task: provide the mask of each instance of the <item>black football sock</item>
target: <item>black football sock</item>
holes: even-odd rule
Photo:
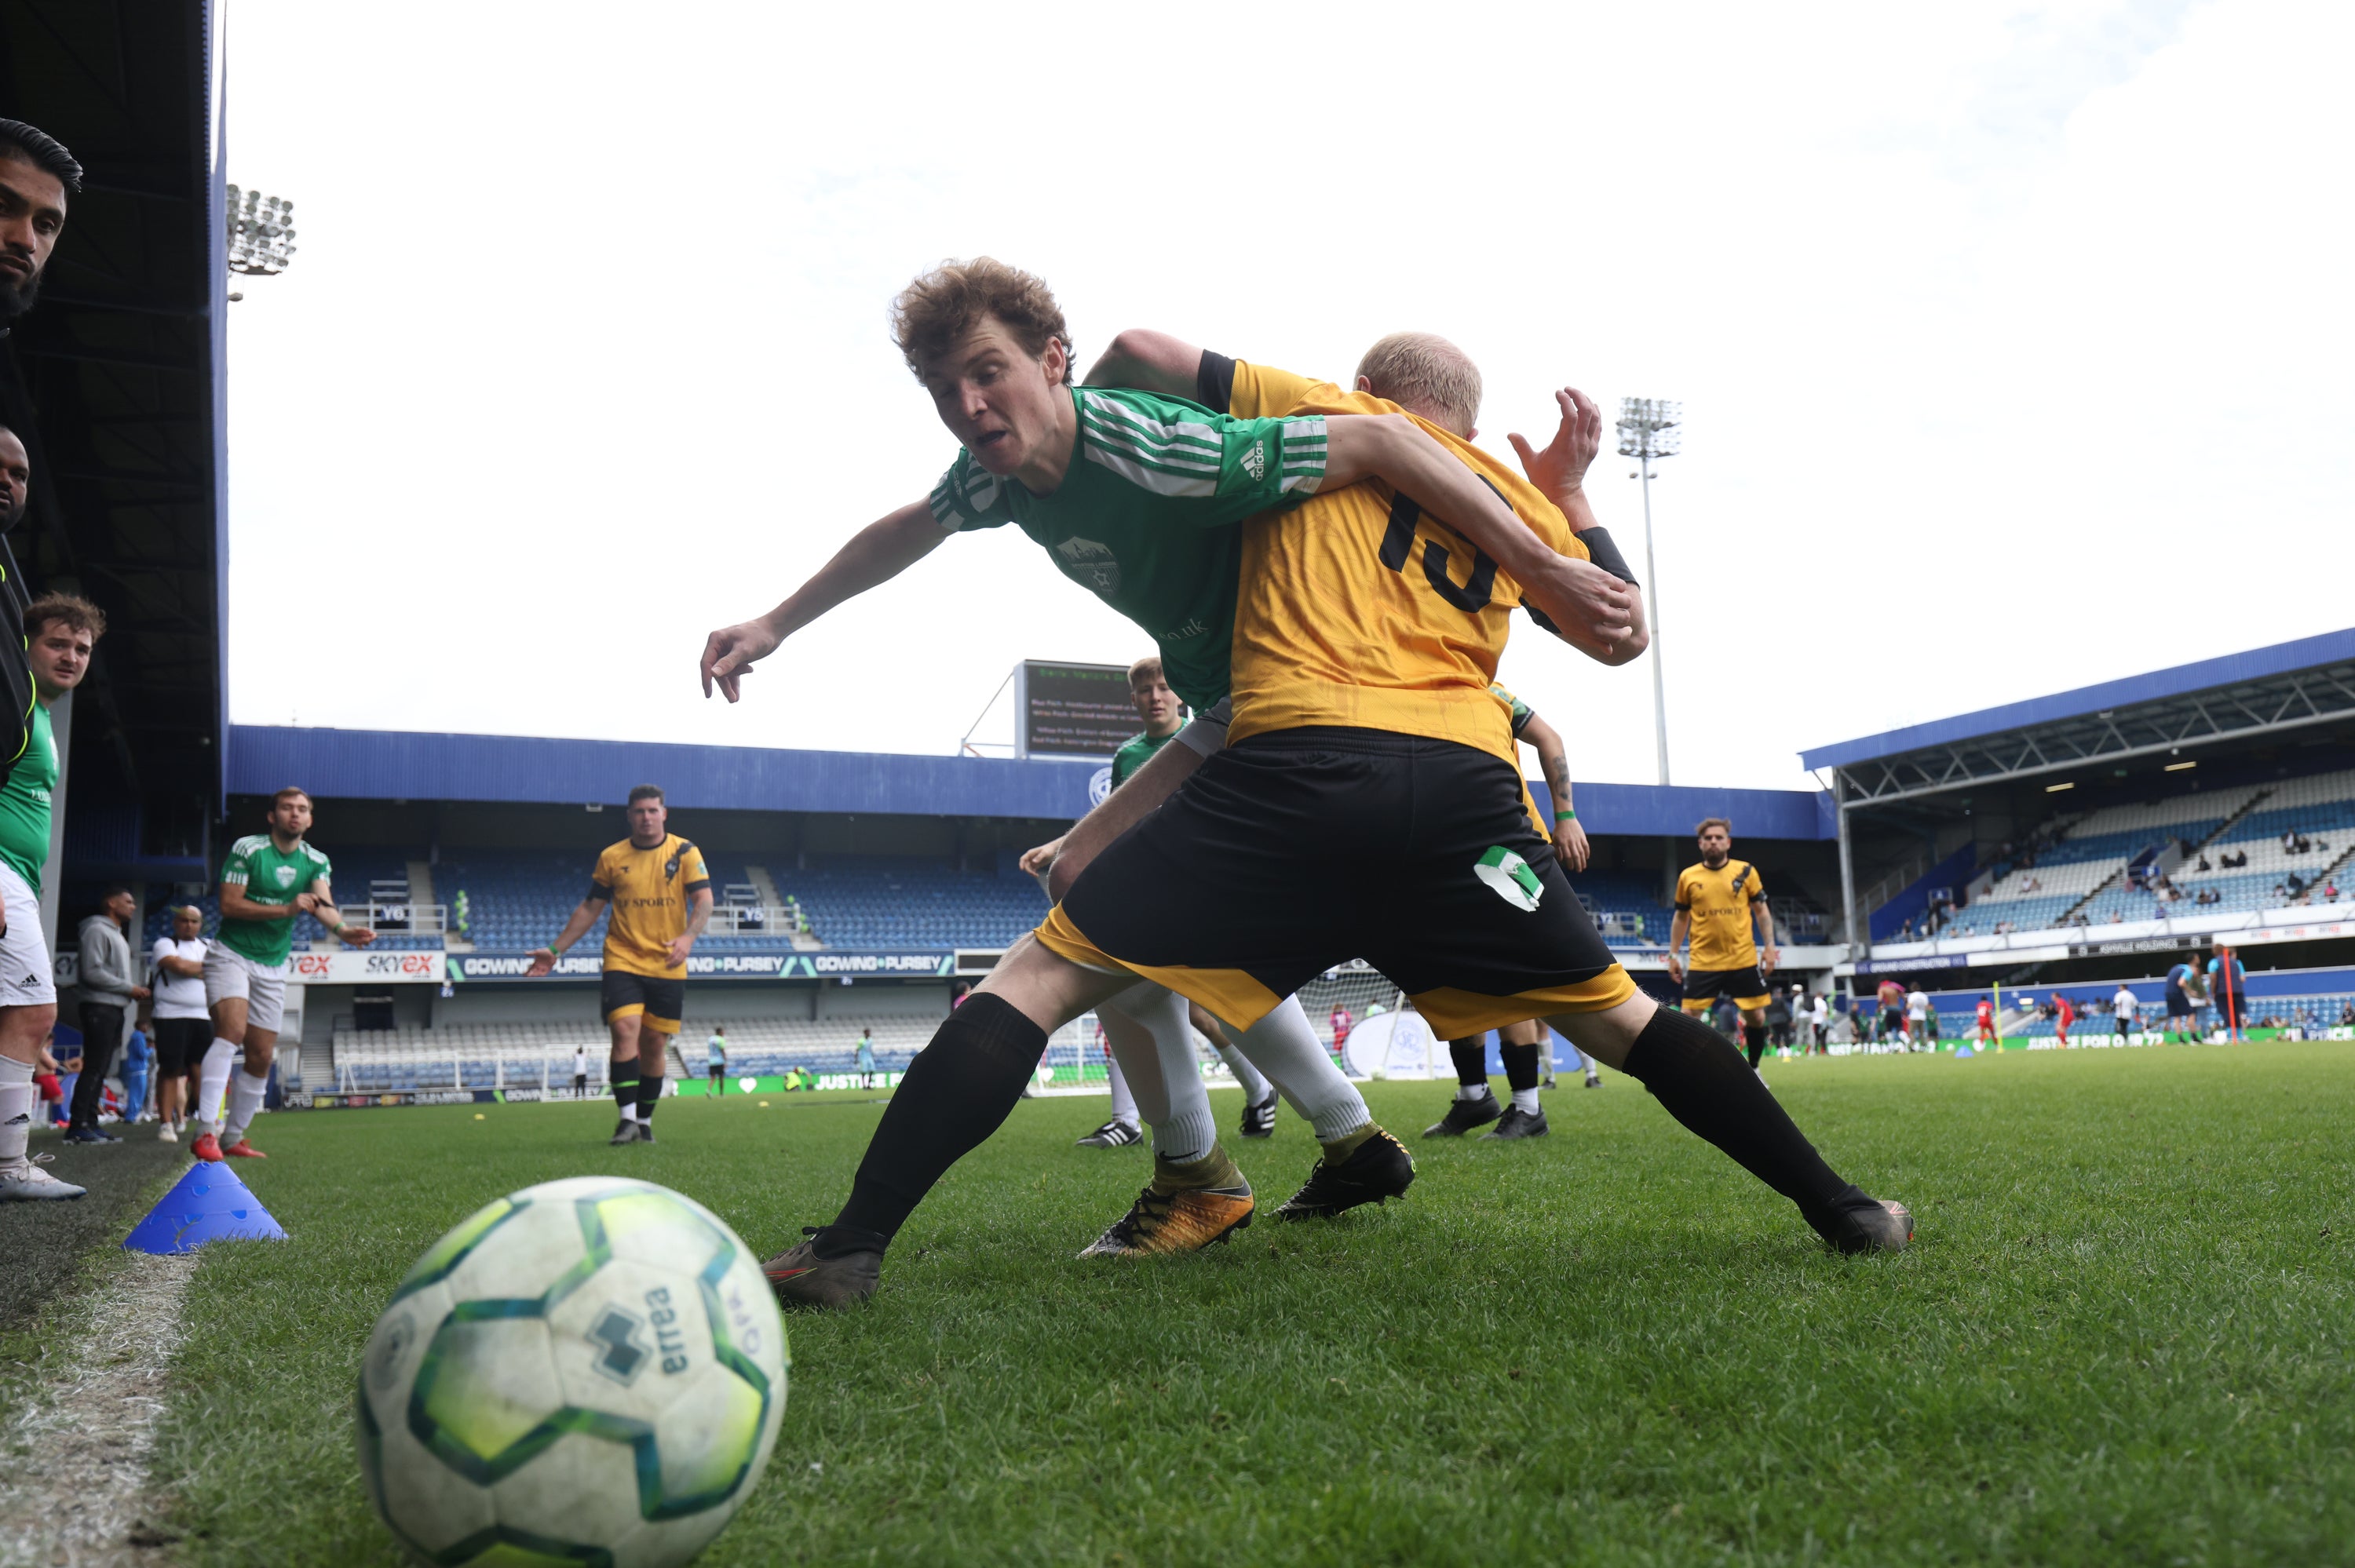
[[[1521,1045],[1507,1044],[1499,1047],[1509,1086],[1517,1092],[1537,1089],[1541,1080],[1540,1061],[1541,1046],[1535,1044]]]
[[[818,1255],[826,1255],[829,1231],[864,1232],[887,1244],[931,1189],[963,1155],[985,1142],[1011,1114],[1044,1052],[1047,1032],[995,994],[973,994],[941,1025],[927,1048],[916,1055],[890,1099],[857,1172],[851,1195],[835,1223],[818,1234]]]
[[[1766,1032],[1763,1026],[1750,1023],[1746,1020],[1742,1026],[1743,1039],[1747,1049],[1749,1065],[1754,1069],[1758,1067],[1766,1047]]]
[[[1872,1201],[1833,1171],[1792,1121],[1774,1097],[1713,1029],[1670,1008],[1661,1007],[1630,1047],[1623,1069],[1643,1084],[1682,1126],[1711,1143],[1796,1206],[1817,1233],[1831,1236],[1844,1210],[1870,1205]]]
[[[1461,1087],[1486,1089],[1488,1084],[1487,1066],[1487,1044],[1484,1036],[1451,1042],[1449,1048]]]
[[[661,1073],[646,1074],[642,1069],[636,1093],[637,1117],[642,1123],[650,1125],[651,1117],[663,1093],[665,1079]]]
[[[623,1119],[634,1119],[634,1108],[636,1103],[639,1080],[637,1065],[634,1063],[625,1065],[617,1064],[609,1066],[609,1084]]]

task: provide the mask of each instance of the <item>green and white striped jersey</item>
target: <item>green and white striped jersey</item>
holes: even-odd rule
[[[1171,689],[1199,712],[1228,695],[1240,556],[1239,524],[1251,515],[1295,504],[1316,490],[1326,467],[1327,432],[1324,417],[1243,418],[1211,411],[1182,399],[1123,389],[1071,387],[1079,422],[1077,447],[1060,488],[1045,496],[990,472],[964,450],[931,494],[931,512],[943,528],[960,532],[1013,524],[1046,549],[1063,574],[1092,591],[1154,637]]]

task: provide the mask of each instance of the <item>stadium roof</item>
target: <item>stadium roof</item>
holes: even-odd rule
[[[198,844],[220,789],[223,672],[222,323],[226,287],[221,172],[215,163],[208,48],[214,7],[164,0],[127,0],[127,4],[0,6],[0,105],[64,142],[86,170],[36,305],[0,345],[0,418],[23,437],[34,464],[28,526],[12,541],[33,590],[74,590],[100,604],[111,626],[74,705],[72,800],[141,802],[153,837]]]
[[[263,795],[292,783],[328,799],[498,801],[572,804],[621,801],[634,784],[656,782],[675,808],[1060,820],[1084,813],[1104,762],[918,756],[550,738],[238,725],[229,727],[228,778],[231,794]],[[1704,815],[1728,816],[1745,838],[1817,840],[1836,835],[1828,796],[1817,792],[1588,783],[1578,786],[1579,811],[1593,833],[1682,836]]]
[[[1839,768],[1848,780],[1851,804],[1905,799],[2229,740],[2252,740],[2355,718],[2355,630],[2347,630],[2113,681],[1804,751],[1804,767]]]

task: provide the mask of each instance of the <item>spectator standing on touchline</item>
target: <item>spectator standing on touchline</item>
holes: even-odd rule
[[[589,1059],[586,1045],[576,1045],[572,1066],[572,1088],[575,1098],[586,1097]]]
[[[708,1066],[708,1077],[711,1091],[715,1096],[724,1094],[725,1077],[727,1067],[727,1043],[723,1025],[716,1024],[707,1041]]]
[[[98,1126],[103,1081],[126,1033],[125,1024],[135,1001],[149,997],[149,988],[139,984],[126,933],[137,908],[129,889],[118,885],[108,888],[97,911],[83,920],[80,928],[79,1014],[83,1036],[83,1067],[75,1087],[66,1140],[88,1145],[118,1141]]]
[[[176,1142],[185,1128],[191,1095],[188,1079],[198,1072],[211,1037],[211,1025],[205,1001],[202,969],[206,950],[202,911],[195,906],[179,906],[171,911],[171,934],[159,937],[149,952],[160,1140]]]
[[[878,1072],[870,1028],[863,1027],[855,1049],[856,1069],[862,1077],[862,1086],[873,1087],[870,1079]]]
[[[2122,981],[2112,1000],[2114,1013],[2114,1039],[2123,1041],[2130,1035],[2137,1021],[2137,1002],[2135,993]]]

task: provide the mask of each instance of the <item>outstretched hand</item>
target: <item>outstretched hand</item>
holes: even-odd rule
[[[1018,862],[1018,867],[1022,872],[1034,877],[1044,875],[1050,868],[1064,842],[1063,837],[1060,837],[1025,851]]]
[[[741,681],[754,662],[773,652],[783,640],[762,618],[711,631],[700,660],[699,672],[703,694],[708,699],[716,685],[731,705],[741,698]]]
[[[1565,387],[1555,393],[1561,418],[1554,438],[1542,451],[1534,449],[1519,432],[1508,435],[1531,483],[1560,505],[1582,493],[1584,475],[1600,450],[1604,419],[1599,407],[1581,390]]]

